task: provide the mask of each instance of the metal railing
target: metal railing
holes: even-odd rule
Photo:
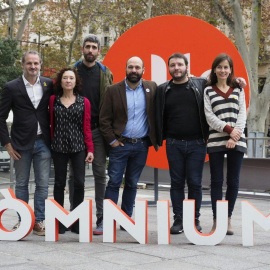
[[[247,159],[248,158],[270,158],[270,137],[246,137],[247,141],[248,149],[252,151],[248,151]],[[262,156],[260,156],[259,157],[258,152],[262,152]],[[257,151],[256,148],[260,150],[261,151]]]

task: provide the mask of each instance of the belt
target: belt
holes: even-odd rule
[[[40,139],[44,136],[42,134],[38,134],[37,136],[36,134],[36,139]]]
[[[134,144],[144,141],[145,141],[149,139],[148,135],[147,137],[139,138],[131,138],[123,137],[123,142],[126,142]]]

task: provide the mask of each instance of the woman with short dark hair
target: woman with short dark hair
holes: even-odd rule
[[[62,207],[64,204],[64,192],[66,183],[67,165],[70,158],[74,174],[74,184],[73,207],[76,208],[84,199],[85,167],[85,163],[91,163],[94,157],[92,152],[94,152],[90,125],[91,113],[91,109],[89,100],[79,95],[81,84],[80,78],[76,70],[71,68],[63,68],[57,75],[55,83],[55,95],[51,96],[50,102],[51,134],[51,144],[52,156],[54,164],[55,173],[54,198]],[[79,233],[79,226],[78,221],[72,225],[71,232]],[[65,227],[59,223],[59,233],[65,233]]]

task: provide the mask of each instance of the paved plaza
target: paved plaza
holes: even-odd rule
[[[62,269],[73,269],[130,270],[141,269],[145,270],[174,269],[231,269],[251,269],[262,270],[270,269],[270,232],[265,231],[256,224],[254,232],[255,247],[242,247],[241,224],[241,201],[246,198],[238,198],[232,221],[236,235],[228,236],[217,246],[195,246],[188,241],[184,233],[177,235],[171,235],[171,245],[157,245],[157,227],[156,206],[148,206],[148,243],[144,245],[140,244],[125,231],[121,231],[117,225],[117,238],[116,243],[102,243],[102,236],[93,236],[92,243],[78,243],[79,236],[68,231],[63,235],[59,235],[59,242],[45,242],[44,237],[37,236],[32,233],[22,240],[17,242],[5,241],[0,241],[0,269],[28,270],[33,269],[47,270]],[[208,233],[212,225],[212,216],[209,204],[210,199],[208,191],[203,196],[204,205],[201,210],[201,224],[203,228],[203,233]],[[249,198],[247,200],[267,216],[270,212],[270,200]],[[7,210],[2,217],[3,225],[10,230],[16,222],[16,213],[12,210]],[[139,189],[137,199],[153,200],[153,190],[147,189]],[[169,199],[169,190],[164,190],[159,192],[159,199]],[[94,199],[94,188],[88,188],[85,194],[87,198]],[[68,193],[65,198],[65,207],[69,210]],[[93,199],[93,220],[95,223],[95,205]],[[33,197],[29,204],[33,207]],[[172,221],[172,210],[170,206],[171,216]]]

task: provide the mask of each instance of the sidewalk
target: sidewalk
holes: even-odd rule
[[[79,236],[70,232],[59,236],[59,242],[45,242],[44,237],[31,234],[22,240],[17,242],[5,241],[0,241],[0,269],[29,270],[33,269],[48,270],[62,269],[113,270],[122,270],[141,269],[145,270],[174,269],[196,269],[200,270],[207,269],[250,269],[263,270],[270,269],[270,232],[266,232],[258,226],[254,226],[255,247],[242,247],[241,224],[241,202],[242,198],[238,198],[232,220],[232,224],[236,234],[232,236],[226,236],[222,243],[216,246],[196,246],[190,243],[183,233],[179,235],[171,235],[171,245],[157,245],[156,207],[148,206],[148,244],[142,245],[138,243],[126,231],[121,231],[117,225],[117,238],[116,243],[102,243],[102,236],[93,236],[92,243],[78,243]],[[200,219],[203,229],[202,233],[208,233],[212,226],[212,215],[210,206],[202,206]],[[2,217],[3,225],[10,230],[17,220],[15,212],[8,209]],[[270,201],[263,200],[247,199],[265,215],[270,214]],[[138,189],[137,199],[153,200],[153,190],[145,189]],[[93,228],[95,228],[95,214],[94,191],[91,187],[85,193],[85,198],[93,198]],[[169,191],[160,191],[158,199],[169,199]],[[203,194],[203,202],[209,202],[210,198],[208,194]],[[65,197],[65,207],[69,210],[68,193]],[[33,208],[33,198],[29,203]],[[171,209],[171,222],[172,220],[172,209]]]

